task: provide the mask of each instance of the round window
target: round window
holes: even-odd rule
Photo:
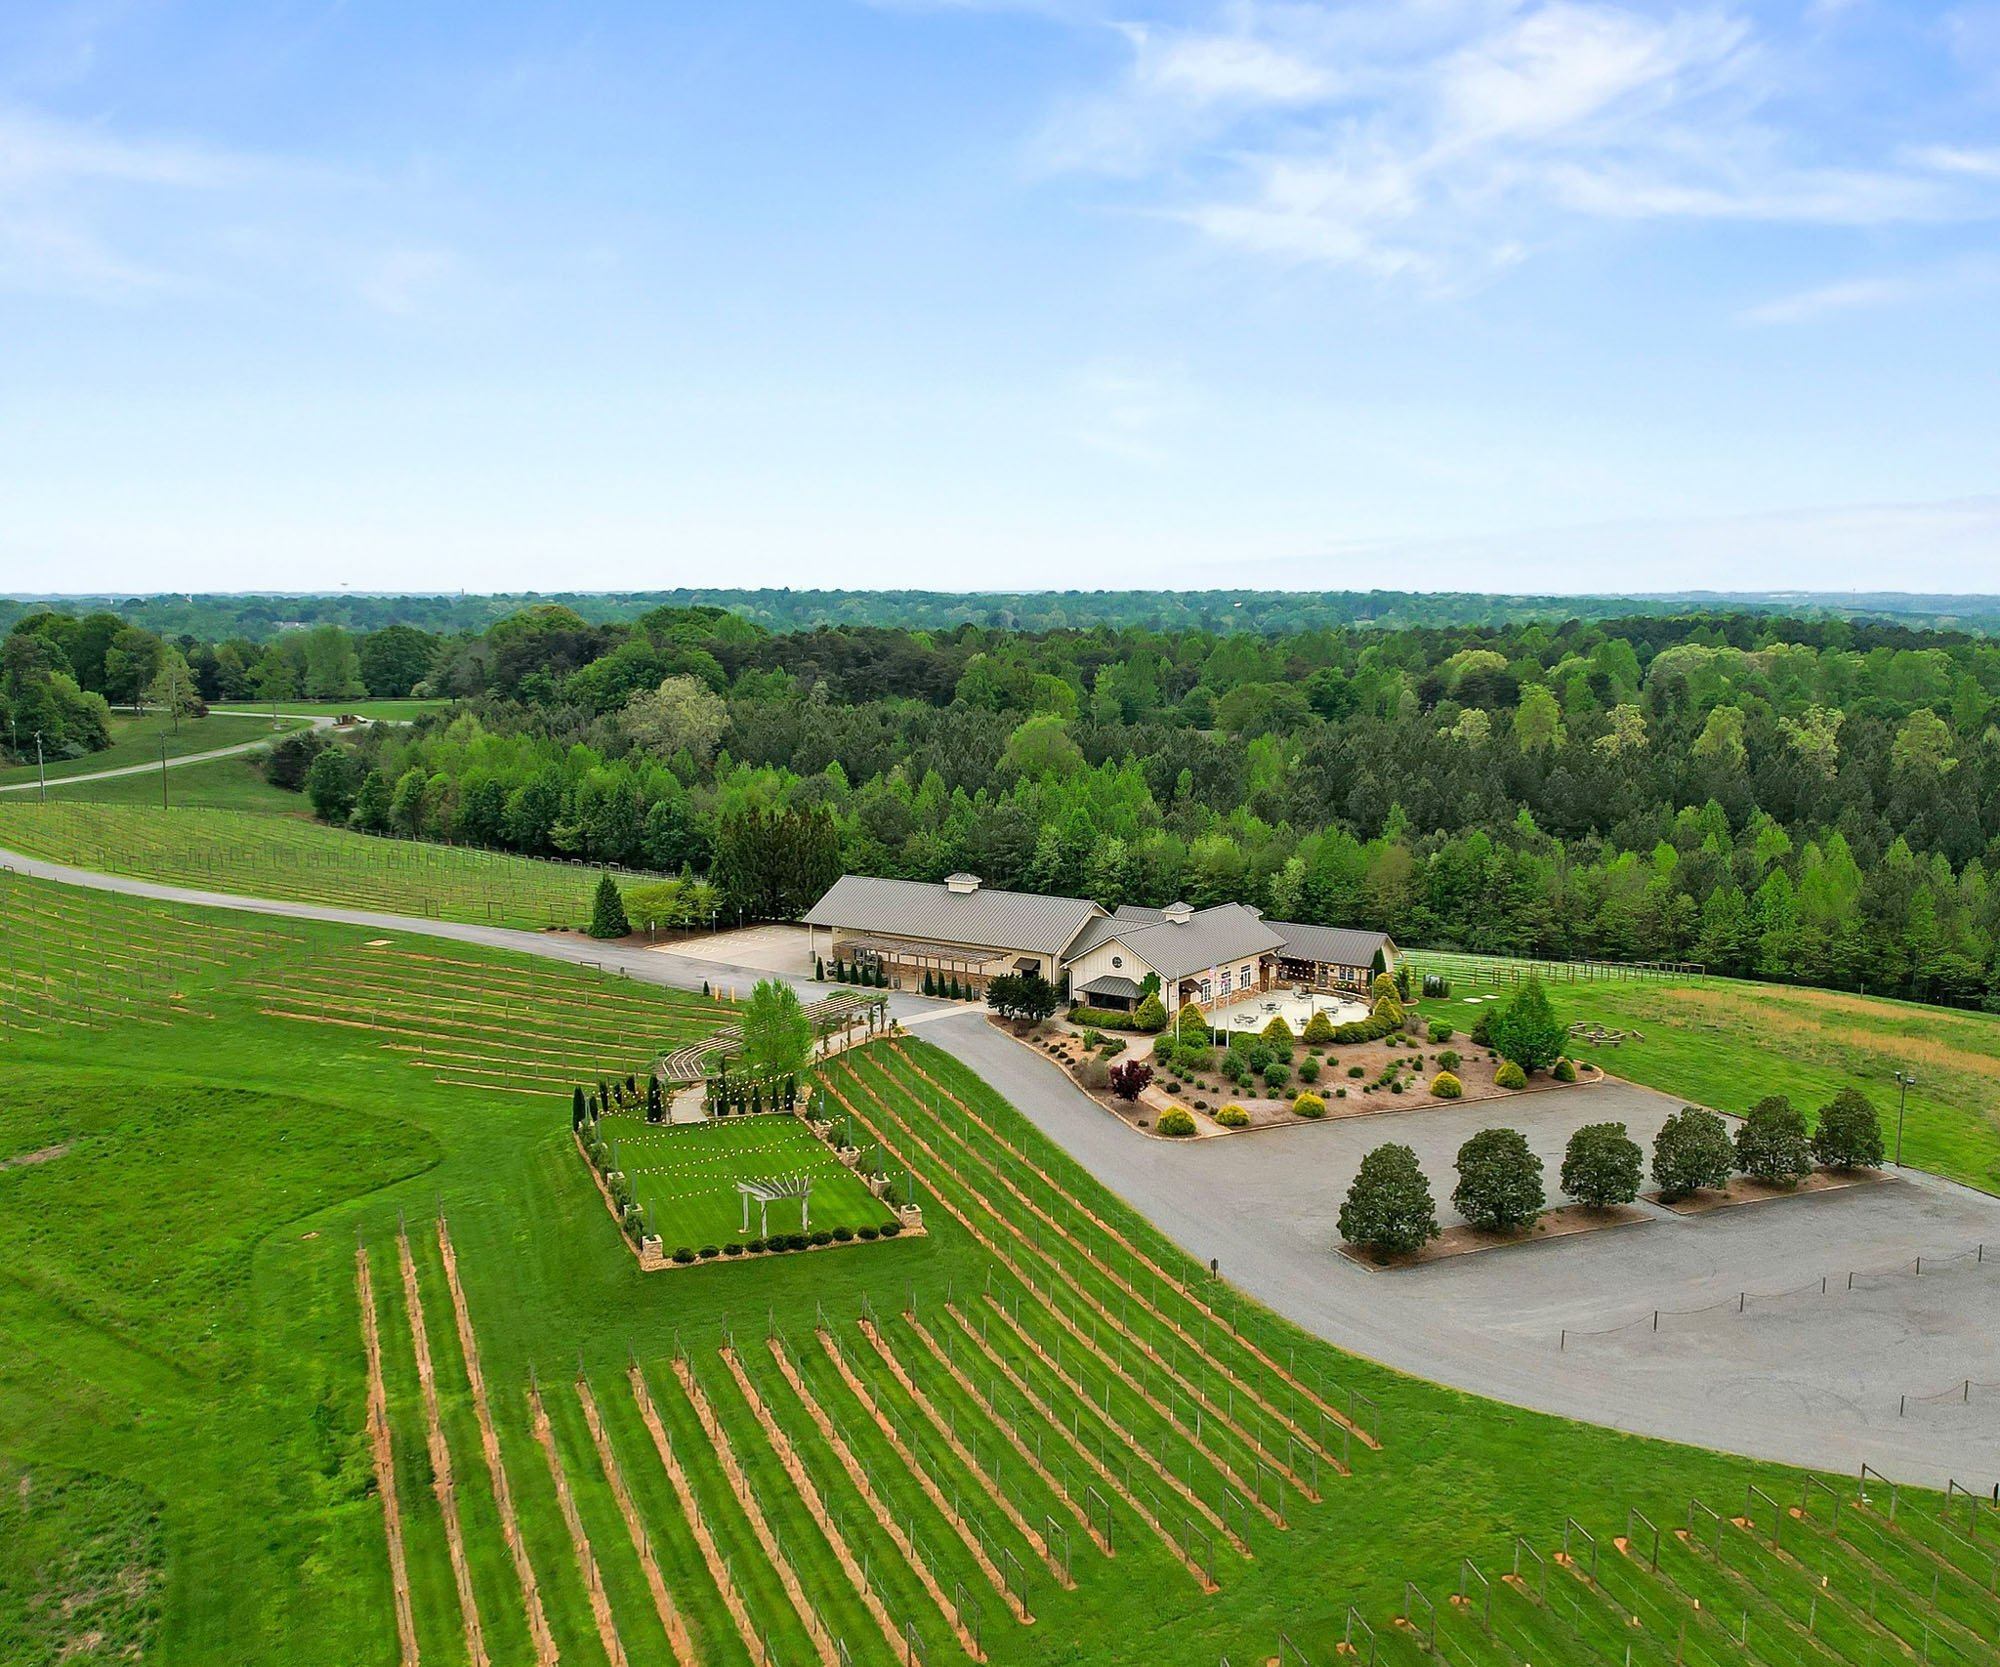
[[[1122,968],[1122,957],[1114,956],[1111,960],[1111,965],[1115,968]]]

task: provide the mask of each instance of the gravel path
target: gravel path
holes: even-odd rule
[[[140,764],[49,778],[49,788],[65,788],[79,784],[136,775],[158,773],[163,766],[157,760]],[[269,746],[269,737],[171,758],[165,760],[165,768],[172,769],[253,752]],[[0,784],[0,793],[39,792],[41,784],[38,778],[24,781]],[[331,727],[332,718],[312,718],[307,726],[316,729]],[[222,714],[217,715],[250,715],[236,713]]]

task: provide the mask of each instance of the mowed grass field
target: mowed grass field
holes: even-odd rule
[[[746,1230],[737,1181],[810,1176],[810,1230],[880,1226],[893,1219],[891,1211],[874,1197],[862,1179],[795,1117],[771,1115],[711,1120],[704,1124],[654,1126],[637,1116],[613,1113],[600,1120],[600,1136],[613,1147],[616,1164],[631,1178],[635,1199],[670,1256],[676,1248],[701,1249],[765,1236],[756,1202],[751,1202]],[[799,1232],[802,1212],[797,1200],[773,1202],[767,1210],[771,1235]]]
[[[0,1113],[0,1451],[18,1473],[102,1478],[106,1503],[74,1514],[155,1607],[118,1623],[156,1662],[352,1666],[419,1661],[748,1662],[884,1662],[1332,1661],[1355,1613],[1388,1661],[1424,1659],[1399,1611],[1436,1626],[1448,1660],[1483,1664],[1635,1662],[1990,1661],[1995,1603],[1975,1562],[1993,1530],[1905,1493],[1897,1524],[1827,1499],[1796,1473],[1484,1403],[1340,1354],[1208,1279],[969,1073],[918,1041],[877,1042],[826,1071],[826,1091],[893,1160],[915,1169],[929,1234],[830,1253],[643,1275],[625,1250],[570,1139],[566,1088],[506,1092],[412,1065],[402,1028],[447,1024],[449,1005],[485,1008],[495,1059],[540,1071],[533,1037],[506,1053],[513,988],[552,971],[498,953],[367,997],[398,1029],[357,1029],[271,1009],[296,967],[368,967],[370,933],[302,924],[260,948],[268,922],[113,898],[86,905],[23,881],[71,967],[100,939],[181,941],[189,963],[139,1007],[8,1036]],[[10,1660],[71,1659],[99,1573],[0,1549],[0,1617],[58,1617]],[[1700,1530],[1628,1563],[1612,1541],[1645,1520]],[[1598,1538],[1595,1583],[1557,1561],[1567,1515]],[[1775,1523],[1748,1483],[1806,1513]],[[392,1570],[385,1482],[394,1495],[402,1595]],[[157,1542],[119,1533],[157,1509]]]
[[[530,929],[586,924],[598,872],[589,866],[529,859],[497,852],[372,837],[301,819],[231,809],[158,808],[52,799],[48,804],[0,801],[0,846],[65,864],[209,890]]]
[[[166,756],[171,759],[272,738],[276,734],[269,716],[211,714],[205,718],[183,717],[177,725],[170,717],[158,714],[137,716],[114,714],[110,727],[112,746],[76,759],[47,760],[46,775],[51,786],[67,777],[126,767],[160,764],[164,739]],[[31,751],[25,764],[0,769],[0,785],[15,789],[6,796],[19,797],[21,789],[36,786],[40,779]],[[306,727],[303,715],[282,719],[282,731]],[[158,784],[155,780],[153,803],[157,803]]]
[[[167,803],[171,809],[202,808],[253,812],[304,819],[311,814],[304,794],[279,788],[267,781],[261,767],[264,754],[260,751],[175,766],[166,772]],[[108,779],[50,782],[48,796],[51,802],[131,806],[149,810],[160,810],[162,784],[158,770]]]
[[[355,716],[375,722],[408,722],[427,713],[447,710],[452,702],[442,698],[412,699],[381,699],[359,697],[342,701],[281,701],[275,704],[279,716],[300,717],[330,717]],[[244,701],[217,703],[228,711],[269,715],[273,707],[268,703]]]
[[[2000,1016],[1790,986],[1714,979],[1546,985],[1553,1007],[1564,1020],[1641,1033],[1614,1046],[1577,1040],[1574,1055],[1620,1076],[1716,1109],[1740,1114],[1765,1094],[1786,1094],[1809,1117],[1844,1086],[1858,1087],[1877,1104],[1893,1150],[1899,1069],[1917,1078],[1906,1099],[1904,1162],[2000,1194]],[[1455,987],[1452,999],[1422,1003],[1425,1013],[1468,1031],[1479,1010],[1463,997],[1493,991],[1470,984]]]

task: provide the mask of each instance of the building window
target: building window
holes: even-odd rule
[[[1211,995],[1211,989],[1209,981],[1205,979],[1200,981],[1197,987],[1197,996],[1199,1002],[1207,1002]],[[1226,994],[1227,985],[1225,974],[1224,990]]]
[[[1111,959],[1111,964],[1114,969],[1122,968],[1122,957],[1114,955]]]
[[[1220,989],[1222,995],[1227,996],[1231,991],[1231,973],[1229,969],[1223,969],[1221,973]]]
[[[1241,968],[1241,986],[1246,989],[1250,988],[1253,983],[1251,966],[1246,964]]]

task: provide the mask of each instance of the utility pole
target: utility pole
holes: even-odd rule
[[[1911,1074],[1899,1069],[1892,1075],[1899,1087],[1898,1121],[1894,1161],[1897,1168],[1902,1168],[1902,1157],[1904,1118],[1907,1090],[1911,1086],[1915,1085],[1917,1079]]]
[[[163,810],[168,809],[168,737],[164,732],[161,737],[162,801]]]

